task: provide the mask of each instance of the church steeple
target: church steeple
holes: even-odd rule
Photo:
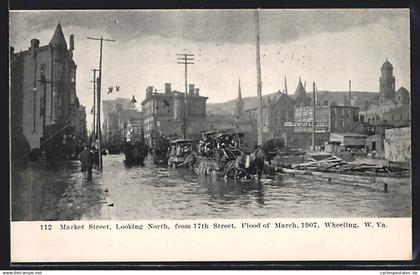
[[[308,106],[310,102],[309,103],[309,99],[307,96],[306,91],[300,77],[299,76],[299,80],[298,85],[295,91],[296,99],[296,105],[301,106]]]
[[[238,86],[238,95],[236,104],[235,109],[235,118],[236,120],[240,120],[240,119],[243,115],[243,104],[241,92],[241,84],[240,79],[239,77]]]
[[[284,86],[285,94],[288,95],[287,82],[286,75],[284,78]]]
[[[393,75],[393,67],[391,63],[390,63],[387,58],[386,60],[381,67],[381,76],[379,80],[380,84],[380,87],[381,103],[385,103],[385,99],[392,98],[395,96],[395,78]]]
[[[53,36],[50,42],[53,46],[60,47],[68,48],[67,47],[66,41],[65,39],[60,22],[58,22],[58,23]]]

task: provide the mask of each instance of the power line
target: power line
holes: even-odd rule
[[[186,127],[187,129],[186,123],[187,107],[188,101],[187,103],[188,85],[187,77],[188,71],[188,65],[190,65],[194,64],[194,54],[189,54],[185,53],[183,54],[177,54],[177,64],[180,64],[185,66],[185,88],[184,103],[183,122],[183,134],[184,140],[186,137]]]
[[[102,159],[101,144],[102,143],[101,139],[102,139],[100,123],[100,118],[101,90],[102,69],[102,57],[103,41],[111,42],[115,42],[117,40],[107,39],[106,39],[102,37],[98,38],[92,37],[87,37],[87,39],[100,41],[100,49],[99,70],[99,74],[97,86],[97,111],[98,109],[97,116],[97,125],[98,131],[97,129],[98,141],[99,167],[99,171],[102,171],[103,167]]]

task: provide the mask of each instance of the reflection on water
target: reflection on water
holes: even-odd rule
[[[408,183],[394,192],[387,192],[374,191],[368,188],[357,187],[334,183],[328,183],[325,179],[289,177],[276,181],[266,180],[260,183],[254,181],[240,182],[220,180],[215,181],[208,177],[200,177],[185,169],[169,169],[155,166],[147,160],[145,167],[125,167],[122,162],[123,155],[104,155],[104,169],[102,173],[94,172],[93,181],[89,183],[83,182],[78,162],[63,163],[52,167],[27,167],[23,170],[15,171],[12,188],[13,220],[67,220],[88,219],[92,220],[107,219],[136,219],[188,219],[211,218],[305,217],[405,217],[411,215],[411,201],[410,184]]]
[[[324,179],[311,179],[287,177],[279,181],[264,180],[261,184],[254,181],[240,182],[220,180],[215,181],[208,177],[198,177],[186,169],[176,169],[156,168],[148,161],[143,168],[122,168],[121,163],[121,156],[108,156],[103,162],[110,168],[103,172],[103,183],[109,190],[109,196],[115,205],[111,215],[115,219],[183,219],[206,218],[241,218],[264,217],[388,217],[410,216],[411,198],[409,184],[397,191],[388,193],[376,191],[366,188],[329,183]]]

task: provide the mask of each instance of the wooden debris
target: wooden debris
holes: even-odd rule
[[[325,172],[330,172],[343,173],[363,175],[375,175],[386,174],[392,176],[405,176],[407,172],[407,169],[387,167],[387,166],[376,165],[366,164],[360,164],[347,162],[340,158],[333,156],[317,161],[311,158],[309,162],[307,162],[295,165],[293,168],[299,170],[307,170]]]

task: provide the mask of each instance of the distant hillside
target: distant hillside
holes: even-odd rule
[[[379,93],[375,92],[369,92],[355,91],[351,93],[352,101],[352,106],[358,106],[363,112],[366,108],[366,105],[370,106],[373,104],[377,104],[379,99]],[[321,103],[327,101],[330,103],[335,103],[338,105],[343,105],[345,100],[348,100],[348,92],[334,91],[318,91],[318,97],[317,101]],[[232,100],[222,103],[211,103],[207,104],[207,114],[224,115],[232,115],[235,108],[235,104],[236,100]],[[244,106],[244,110],[255,108],[257,105],[257,97],[247,97],[243,98]],[[271,97],[278,93],[274,93],[262,96],[264,101],[269,96]],[[312,94],[307,92],[308,96],[311,98]],[[293,98],[296,96],[292,93],[291,97]]]

